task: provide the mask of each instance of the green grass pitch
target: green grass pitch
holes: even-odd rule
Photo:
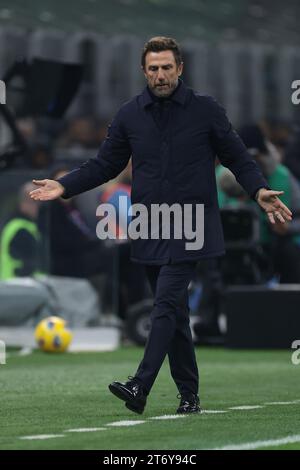
[[[112,380],[124,380],[134,373],[143,353],[141,348],[127,347],[114,352],[100,353],[86,353],[54,355],[36,352],[28,356],[19,356],[14,352],[8,356],[6,365],[0,365],[1,406],[0,411],[0,449],[49,449],[160,450],[191,450],[212,448],[279,439],[300,435],[300,397],[299,393],[300,367],[292,364],[290,351],[245,351],[205,348],[197,348],[197,354],[201,385],[200,390],[201,404],[204,410],[221,410],[227,413],[205,413],[179,419],[153,420],[149,418],[165,415],[174,415],[178,404],[177,391],[170,375],[166,361],[153,388],[143,415],[137,415],[127,410],[122,402],[109,393],[107,386]],[[107,425],[115,421],[145,420],[145,422],[134,426],[116,427]],[[64,436],[43,440],[24,440],[19,438],[46,434],[59,434]],[[300,449],[300,438],[298,442],[263,447],[281,449]],[[65,432],[77,428],[105,428],[94,432]],[[263,406],[256,409],[230,410],[239,406]],[[272,402],[294,402],[299,403],[265,405]]]

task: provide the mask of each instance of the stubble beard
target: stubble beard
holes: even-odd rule
[[[151,91],[155,96],[163,98],[166,97],[170,96],[176,88],[178,84],[178,79],[176,79],[176,80],[172,82],[167,84],[169,86],[162,87],[156,86],[152,86],[148,80],[148,85]]]

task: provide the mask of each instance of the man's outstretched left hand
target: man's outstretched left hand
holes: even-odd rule
[[[282,195],[285,192],[281,191],[269,190],[265,188],[258,189],[256,196],[256,201],[260,206],[266,213],[271,224],[275,224],[277,222],[284,223],[292,220],[292,213],[289,209],[285,204],[281,202],[278,196]]]

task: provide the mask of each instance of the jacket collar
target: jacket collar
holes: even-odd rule
[[[178,103],[183,106],[185,105],[186,98],[187,94],[187,88],[184,83],[180,78],[179,81],[177,88],[169,98],[171,100]],[[143,107],[145,107],[154,103],[155,99],[154,97],[147,86],[143,91],[140,96],[141,96],[141,103]]]

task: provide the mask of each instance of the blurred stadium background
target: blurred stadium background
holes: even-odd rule
[[[294,224],[285,232],[273,232],[228,173],[216,163],[216,174],[228,255],[220,263],[214,260],[201,264],[190,288],[191,324],[196,345],[210,347],[203,352],[212,369],[204,369],[204,380],[215,399],[208,404],[217,409],[230,402],[231,390],[226,383],[231,362],[237,360],[244,385],[232,405],[249,401],[256,395],[266,402],[268,393],[257,379],[249,396],[245,385],[254,374],[255,365],[261,358],[262,372],[275,386],[281,372],[286,381],[271,400],[292,400],[295,386],[295,370],[290,374],[289,352],[248,352],[239,363],[238,354],[222,348],[290,348],[300,331],[299,299],[300,289],[300,107],[292,104],[292,82],[300,78],[300,5],[298,1],[235,0],[227,1],[175,0],[76,0],[72,2],[52,0],[0,0],[0,77],[7,85],[7,105],[0,105],[0,339],[28,354],[34,346],[33,328],[43,318],[52,314],[66,318],[74,332],[73,351],[115,351],[116,357],[107,352],[108,363],[100,387],[114,378],[113,373],[125,374],[141,352],[132,346],[144,344],[148,330],[148,316],[153,302],[142,268],[129,263],[130,244],[118,241],[102,242],[96,238],[96,208],[102,201],[117,205],[119,195],[130,199],[130,167],[115,181],[75,198],[69,203],[34,204],[27,196],[31,180],[52,176],[68,170],[95,155],[106,134],[107,125],[121,104],[139,92],[145,84],[140,68],[140,54],[144,42],[152,36],[163,35],[176,38],[182,46],[184,59],[184,82],[201,93],[213,95],[226,109],[229,117],[272,184],[285,191],[285,201],[294,212]],[[44,360],[49,372],[54,362],[60,378],[67,374],[72,364],[85,369],[86,376],[95,372],[97,356],[91,355],[91,370],[84,355],[62,362],[34,353],[28,363],[35,385],[43,376]],[[248,414],[239,424],[244,430],[242,438],[256,440],[271,435],[272,426],[259,428],[253,436],[247,427]],[[205,441],[205,446],[226,444],[228,419],[221,422],[223,437]],[[15,381],[25,358],[14,358],[15,350],[9,350]],[[118,226],[109,227],[113,233],[125,232],[128,221],[127,215],[121,213]],[[214,396],[213,369],[219,376],[220,396]],[[191,448],[196,443],[192,440],[188,442],[177,441],[172,448]],[[162,373],[163,392],[170,389],[165,368]],[[2,448],[16,448],[15,440],[3,439]],[[287,432],[293,416],[282,410]],[[43,431],[33,420],[27,434]],[[130,356],[122,367],[123,348]],[[130,448],[133,430],[123,448]],[[223,373],[218,364],[218,356],[222,357]],[[92,441],[86,441],[87,448],[97,445]],[[19,425],[16,421],[13,428],[20,434]],[[81,445],[75,439],[70,448]],[[122,435],[116,445],[122,448]],[[152,446],[159,445],[154,438]]]
[[[185,2],[164,0],[124,0],[108,2],[88,0],[76,0],[70,10],[69,2],[29,0],[26,4],[21,1],[1,2],[0,14],[1,36],[1,51],[0,62],[1,70],[5,71],[18,57],[38,57],[85,64],[85,73],[83,83],[70,111],[70,115],[91,114],[105,119],[110,118],[120,104],[139,91],[145,82],[139,71],[141,47],[147,38],[161,34],[176,36],[183,46],[185,62],[185,80],[188,85],[214,96],[224,104],[234,124],[239,125],[263,118],[271,113],[278,118],[293,120],[298,110],[290,104],[290,86],[300,69],[298,44],[300,34],[297,21],[300,7],[298,2],[290,0],[284,6],[278,1],[272,2],[272,9],[268,1],[216,1],[206,2],[197,0]]]

